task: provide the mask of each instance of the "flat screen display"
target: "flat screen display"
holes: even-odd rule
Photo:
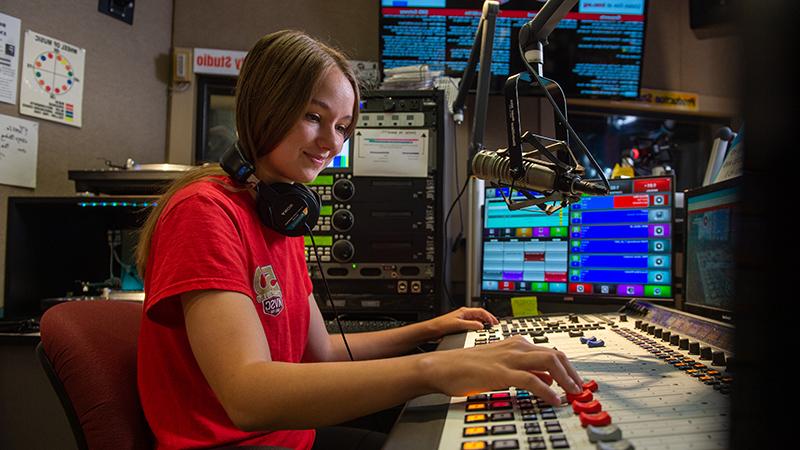
[[[642,177],[609,181],[612,189],[608,196],[585,196],[578,202],[549,216],[535,208],[510,211],[502,195],[508,196],[508,188],[486,187],[483,220],[482,296],[486,297],[536,295],[545,295],[604,298],[645,298],[670,301],[673,297],[673,258],[672,254],[674,183],[673,177]]]
[[[560,84],[568,98],[632,99],[638,97],[641,79],[646,23],[646,0],[591,1],[580,0],[552,32],[545,47],[543,74]],[[475,0],[382,0],[380,12],[380,58],[382,69],[413,65],[427,64],[431,71],[441,71],[449,77],[462,77],[467,64],[480,18],[483,1]],[[501,3],[500,12],[497,18],[491,68],[491,91],[500,93],[507,77],[525,70],[519,51],[519,29],[531,20],[543,5],[544,1],[509,0]]]
[[[735,252],[738,229],[736,215],[741,199],[741,188],[739,178],[701,188],[686,191],[685,197],[686,205],[686,288],[685,305],[728,313],[732,310],[735,296]]]

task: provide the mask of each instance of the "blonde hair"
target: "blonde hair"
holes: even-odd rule
[[[351,122],[346,131],[348,136],[352,135],[358,116],[360,94],[357,80],[343,53],[299,31],[283,30],[263,36],[247,54],[237,82],[235,94],[236,125],[239,144],[245,157],[254,163],[273,149],[284,139],[292,127],[305,113],[316,87],[327,72],[337,67],[351,83],[355,97]],[[190,184],[216,176],[226,174],[218,164],[210,164],[191,170],[170,184],[166,191],[162,194],[141,229],[136,254],[137,269],[143,280],[150,249],[151,240],[161,213],[171,197],[178,191]]]

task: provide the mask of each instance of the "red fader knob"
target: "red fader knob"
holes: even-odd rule
[[[582,412],[579,416],[582,426],[585,427],[591,425],[600,427],[609,425],[612,422],[611,417],[607,412],[603,411],[598,413],[593,414]]]
[[[594,401],[583,403],[585,402],[574,401],[572,404],[573,411],[577,414],[584,413],[599,413],[602,409],[602,405],[596,400],[592,400]]]
[[[567,393],[566,398],[568,403],[571,403],[575,401],[584,402],[584,403],[589,402],[593,400],[593,395],[591,391],[586,388],[582,393],[578,394],[571,394]]]
[[[584,383],[582,387],[587,390],[591,391],[592,392],[596,392],[598,389],[598,385],[596,381],[595,380],[591,380],[589,381]]]

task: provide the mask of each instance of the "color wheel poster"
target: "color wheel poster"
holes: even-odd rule
[[[82,97],[85,60],[85,49],[27,30],[25,34],[23,65],[21,72],[22,80],[20,87],[20,113],[26,115],[77,127],[82,127]]]

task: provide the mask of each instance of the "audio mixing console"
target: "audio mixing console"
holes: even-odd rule
[[[586,383],[582,395],[563,397],[561,406],[553,407],[526,391],[513,388],[466,397],[427,396],[408,402],[384,449],[433,448],[453,450],[482,449],[720,449],[728,447],[729,419],[729,395],[733,378],[731,371],[733,330],[729,325],[642,302],[630,302],[621,313],[553,315],[504,320],[499,325],[483,330],[449,337],[440,348],[455,348],[489,344],[518,334],[541,346],[554,347],[566,353]]]

